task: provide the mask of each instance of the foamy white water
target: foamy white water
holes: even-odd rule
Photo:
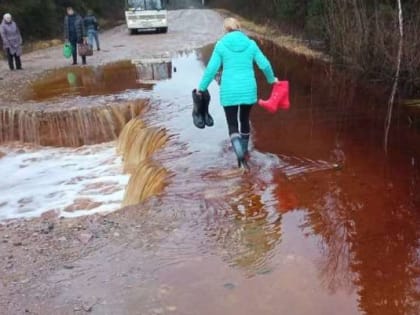
[[[115,153],[115,142],[103,144],[78,148],[51,148],[39,147],[35,148],[10,146],[0,147],[0,151],[5,152],[6,156],[0,159],[0,220],[19,218],[26,218],[35,217],[49,211],[56,211],[60,217],[75,217],[90,214],[114,211],[120,209],[124,194],[124,191],[129,179],[128,175],[123,174],[121,158]]]

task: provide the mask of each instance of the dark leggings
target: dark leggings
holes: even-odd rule
[[[7,56],[10,70],[14,70],[15,68],[14,64],[16,64],[16,69],[20,69],[22,68],[20,56],[19,56],[16,54],[11,54],[9,49],[7,49]]]
[[[253,106],[247,105],[237,105],[235,106],[228,106],[224,107],[227,122],[229,131],[229,135],[236,134],[240,133],[245,136],[250,134],[250,113]],[[238,124],[238,108],[239,110],[240,131]]]

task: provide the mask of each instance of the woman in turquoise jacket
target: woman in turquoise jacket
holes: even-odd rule
[[[233,18],[227,18],[224,23],[226,34],[217,43],[198,89],[199,93],[207,90],[220,68],[223,69],[221,80],[220,95],[220,99],[225,111],[231,142],[238,159],[238,165],[241,167],[247,167],[246,160],[248,153],[248,147],[250,132],[250,124],[249,120],[252,107],[257,101],[257,84],[254,71],[254,61],[261,70],[269,83],[272,84],[277,81],[270,63],[260,49],[257,44],[241,31],[239,22]],[[239,110],[240,131],[238,125],[238,112]]]

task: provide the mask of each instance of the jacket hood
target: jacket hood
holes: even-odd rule
[[[240,52],[244,51],[251,45],[251,41],[247,35],[240,31],[234,31],[227,34],[222,38],[221,42],[225,47],[234,52]]]

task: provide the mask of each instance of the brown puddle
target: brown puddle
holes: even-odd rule
[[[107,95],[116,94],[131,89],[143,89],[150,90],[153,85],[153,81],[160,80],[169,79],[172,73],[171,64],[168,60],[152,60],[132,61],[125,61],[117,62],[98,67],[69,67],[51,71],[42,78],[34,82],[24,93],[27,100],[44,101],[52,98],[70,96],[82,96]]]
[[[320,266],[320,273],[326,286],[334,292],[347,284],[355,288],[358,295],[358,309],[363,314],[420,314],[420,166],[420,132],[409,126],[406,112],[400,107],[395,110],[388,155],[384,154],[383,143],[385,114],[388,95],[377,87],[364,86],[359,82],[330,67],[282,51],[268,43],[262,44],[269,55],[281,77],[290,79],[292,88],[292,110],[271,117],[261,111],[256,111],[253,120],[255,131],[255,144],[257,149],[285,155],[329,160],[342,165],[341,171],[333,172],[323,172],[294,178],[288,185],[297,197],[299,207],[305,209],[303,213],[302,232],[309,236],[319,238],[323,255]]]

